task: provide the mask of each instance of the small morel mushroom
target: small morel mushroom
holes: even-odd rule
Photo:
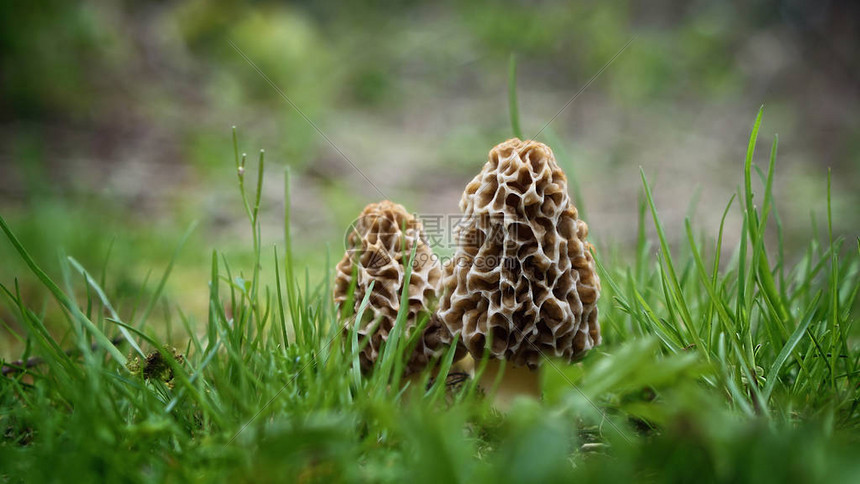
[[[437,292],[442,276],[440,265],[426,241],[421,222],[406,211],[402,205],[385,200],[378,203],[369,204],[350,228],[346,238],[346,254],[337,265],[333,294],[341,316],[347,313],[356,314],[371,284],[374,285],[361,321],[356,322],[354,317],[347,320],[347,327],[357,323],[360,338],[370,338],[359,357],[363,371],[370,371],[379,354],[382,345],[394,326],[400,306],[407,264],[414,247],[415,253],[408,289],[408,304],[405,330],[408,337],[423,318],[430,318],[405,368],[406,375],[422,370],[432,358],[440,356],[451,341],[450,335],[434,314],[438,297]],[[357,276],[351,311],[344,311],[343,305],[348,301],[353,274]]]
[[[493,147],[481,172],[467,185],[460,202],[463,219],[456,232],[457,249],[452,262],[446,265],[439,316],[452,335],[460,333],[460,340],[477,361],[488,347],[490,358],[480,384],[489,389],[498,375],[501,360],[507,360],[504,376],[496,395],[496,401],[504,407],[515,394],[539,394],[538,368],[544,356],[574,361],[600,342],[597,303],[600,287],[589,243],[585,241],[588,229],[569,200],[566,178],[549,147],[536,141],[512,139]]]

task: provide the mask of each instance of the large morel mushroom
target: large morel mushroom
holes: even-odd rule
[[[431,318],[407,364],[405,374],[421,371],[432,358],[440,356],[450,339],[448,331],[440,324],[434,313],[442,272],[438,261],[425,239],[421,222],[406,211],[402,205],[385,200],[378,203],[369,204],[350,228],[346,238],[346,253],[336,267],[333,296],[341,314],[347,313],[342,306],[348,301],[353,274],[357,276],[351,314],[355,315],[373,281],[374,285],[361,321],[356,322],[354,316],[346,320],[347,328],[357,323],[360,338],[370,338],[360,355],[362,370],[369,371],[378,357],[383,343],[393,328],[400,308],[406,266],[414,247],[415,253],[408,289],[408,303],[405,333],[410,336],[423,317]]]
[[[508,360],[503,384],[498,393],[538,393],[537,377],[530,371],[540,366],[543,356],[574,361],[600,342],[597,303],[600,287],[589,243],[585,241],[588,229],[569,200],[566,178],[549,147],[539,142],[512,139],[493,147],[481,172],[467,185],[459,204],[464,217],[455,234],[457,247],[454,259],[446,266],[439,316],[452,334],[460,334],[461,341],[476,360],[482,358],[486,345],[491,357],[483,381],[492,381],[499,370],[499,360]]]

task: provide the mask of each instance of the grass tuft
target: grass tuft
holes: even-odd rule
[[[207,316],[199,320],[163,293],[175,261],[190,248],[178,249],[142,313],[110,303],[114,289],[73,258],[62,258],[61,284],[40,268],[1,217],[0,229],[64,315],[65,336],[48,331],[45,308],[22,297],[17,280],[0,282],[4,323],[21,340],[21,359],[4,363],[0,386],[0,476],[31,482],[59,480],[161,482],[166,480],[411,481],[503,482],[581,480],[835,481],[848,482],[860,474],[860,356],[856,326],[860,252],[833,235],[828,172],[827,236],[814,235],[802,254],[785,254],[775,196],[774,176],[777,142],[772,144],[766,173],[755,164],[754,150],[763,118],[760,110],[752,127],[738,194],[729,197],[719,226],[709,236],[688,218],[680,238],[663,225],[644,170],[637,245],[629,254],[612,246],[598,251],[598,268],[604,286],[600,309],[605,343],[576,365],[556,362],[542,371],[543,401],[518,400],[504,416],[492,410],[472,380],[452,389],[446,380],[455,353],[448,350],[436,367],[403,385],[400,378],[416,333],[405,332],[406,298],[374,372],[363,376],[357,364],[362,345],[354,328],[345,332],[332,304],[328,276],[314,286],[292,254],[289,170],[285,174],[284,240],[273,244],[271,264],[263,264],[260,219],[265,158],[260,152],[254,193],[245,193],[245,163],[233,132],[239,203],[247,213],[254,257],[249,268],[216,250],[210,256]],[[741,210],[740,240],[724,240],[729,211]],[[366,295],[355,316],[360,321],[370,301]],[[753,191],[754,176],[763,183],[761,200]],[[646,237],[649,214],[658,239]],[[149,362],[158,362],[158,372],[140,370]],[[180,320],[176,329],[159,323]]]

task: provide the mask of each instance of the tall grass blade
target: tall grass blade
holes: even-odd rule
[[[508,73],[508,95],[509,111],[511,126],[513,133],[516,138],[523,139],[522,131],[520,125],[518,105],[517,94],[517,84],[516,73],[517,65],[515,53],[511,53],[509,58]]]

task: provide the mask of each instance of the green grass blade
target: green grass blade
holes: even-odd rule
[[[511,126],[513,133],[516,138],[523,139],[522,131],[520,125],[518,105],[517,94],[517,82],[516,75],[517,65],[515,53],[511,53],[509,58],[508,73],[508,93],[509,111]]]
[[[287,331],[284,304],[282,293],[282,286],[280,278],[280,272],[278,259],[277,246],[273,246],[274,258],[275,277],[278,313],[282,339],[283,348],[284,352],[289,345],[289,340]]]
[[[80,263],[69,255],[68,259],[72,266],[85,277],[85,279],[89,286],[93,288],[103,305],[109,312],[111,317],[118,321],[120,318],[102,289]],[[140,356],[145,357],[145,354],[133,338],[130,332],[121,326],[120,330],[125,339]]]
[[[815,315],[815,310],[820,299],[820,293],[814,298],[807,311],[806,316],[802,318],[800,322],[773,362],[767,375],[768,379],[762,391],[762,396],[766,405],[769,400],[770,396],[778,380],[779,371],[794,349],[801,340],[806,332]]]
[[[113,344],[81,311],[78,307],[50,278],[35,262],[8,226],[5,220],[0,215],[0,227],[19,255],[34,274],[51,293],[60,304],[64,308],[72,314],[75,319],[86,327],[94,336],[99,346],[108,351],[111,355],[119,364],[124,366],[127,360],[123,354]]]
[[[351,372],[354,384],[357,389],[361,388],[361,372],[359,354],[361,350],[358,337],[359,327],[363,319],[363,315],[369,304],[369,300],[373,290],[376,281],[371,281],[364,297],[361,302],[358,310],[355,316],[354,322],[350,328],[350,340],[352,359]],[[369,344],[370,334],[365,337],[365,344]]]
[[[751,216],[755,213],[753,201],[753,194],[751,181],[752,163],[759,130],[761,124],[763,112],[763,106],[761,106],[755,119],[748,143],[748,147],[745,159],[744,170],[744,181],[746,208],[747,212]],[[756,239],[758,234],[751,232],[751,238]],[[750,224],[753,229],[757,228],[756,224]]]
[[[135,324],[141,328],[146,322],[162,293],[170,275],[182,249],[196,227],[198,222],[194,221],[189,227],[183,235],[179,243],[175,249],[170,261],[153,295],[142,316]]]
[[[640,166],[640,175],[644,188],[647,201],[651,211],[652,217],[658,236],[663,257],[664,264],[667,270],[672,291],[672,299],[678,307],[682,321],[693,341],[698,347],[702,347],[702,342],[696,331],[690,327],[694,321],[691,315],[688,307],[676,273],[671,253],[667,241],[663,227],[660,221],[650,188],[643,170]]]

